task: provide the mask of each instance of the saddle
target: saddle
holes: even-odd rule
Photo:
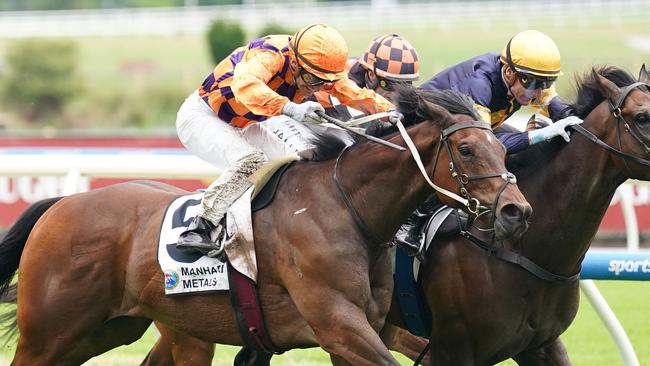
[[[467,214],[460,210],[450,208],[442,204],[437,210],[434,210],[427,220],[426,224],[421,227],[418,233],[425,240],[421,240],[417,248],[402,246],[400,241],[394,240],[398,247],[411,256],[415,256],[423,263],[426,251],[434,240],[439,239],[448,239],[460,235],[461,231],[467,229],[469,225]]]

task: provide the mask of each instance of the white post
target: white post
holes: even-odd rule
[[[630,341],[625,331],[606,301],[592,280],[580,280],[580,286],[583,292],[592,305],[615,342],[625,366],[639,366],[640,364]]]
[[[77,193],[79,184],[81,177],[81,172],[77,169],[71,169],[67,174],[65,178],[65,182],[62,191],[62,195],[66,196],[71,195]]]
[[[634,199],[633,184],[622,184],[617,190],[617,192],[623,215],[626,226],[626,233],[627,247],[629,251],[638,251],[639,247],[639,235],[638,224],[634,204]]]

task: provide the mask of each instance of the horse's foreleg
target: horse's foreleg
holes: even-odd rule
[[[148,366],[199,365],[211,366],[215,345],[190,336],[175,331],[160,323],[156,322],[155,324],[160,333],[160,337],[141,365]]]
[[[336,297],[329,296],[326,300],[329,306],[323,306],[321,297],[312,299],[321,303],[317,306],[311,304],[310,309],[321,309],[317,311],[313,311],[304,316],[314,331],[318,342],[323,349],[332,355],[332,361],[334,365],[353,365],[357,366],[386,365],[399,365],[383,343],[377,333],[369,324],[365,313],[357,306],[344,299],[335,300]]]
[[[521,366],[568,366],[572,365],[565,347],[560,339],[558,338],[543,347],[525,351],[512,358]]]
[[[389,349],[400,353],[414,361],[418,358],[427,345],[428,341],[424,338],[416,336],[403,329],[391,324],[386,324],[380,333],[381,338]],[[422,361],[422,365],[431,365],[431,360],[429,354],[427,354]]]

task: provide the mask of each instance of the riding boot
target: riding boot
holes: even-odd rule
[[[409,255],[413,256],[418,254],[423,243],[424,237],[422,230],[430,215],[421,213],[418,209],[410,215],[405,223],[399,229],[395,237],[396,244],[402,247]]]
[[[435,213],[442,205],[436,196],[432,196],[423,203],[408,217],[406,222],[399,229],[395,237],[396,244],[401,246],[408,254],[413,256],[419,254],[424,243],[424,235],[423,231],[424,227],[433,213]]]
[[[176,246],[178,249],[207,250],[214,248],[219,231],[216,226],[209,221],[202,217],[197,215],[193,219],[186,231],[185,231],[180,235]]]
[[[207,188],[201,202],[201,208],[197,218],[186,232],[182,233],[176,246],[181,249],[195,248],[202,251],[213,249],[224,249],[217,247],[216,241],[223,226],[219,224],[232,204],[252,186],[249,177],[268,160],[264,152],[259,151],[243,157],[236,161],[234,165],[222,173],[220,177]]]

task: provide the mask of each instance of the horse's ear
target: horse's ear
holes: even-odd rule
[[[644,63],[641,67],[638,80],[647,84],[650,84],[650,75]]]
[[[608,99],[612,100],[616,100],[620,97],[621,93],[620,88],[614,83],[608,79],[599,74],[596,69],[592,68],[592,77],[597,83],[601,91]]]
[[[453,118],[449,111],[443,107],[433,103],[423,100],[423,101],[426,106],[427,107],[423,109],[426,111],[428,119],[434,121],[445,120]]]

